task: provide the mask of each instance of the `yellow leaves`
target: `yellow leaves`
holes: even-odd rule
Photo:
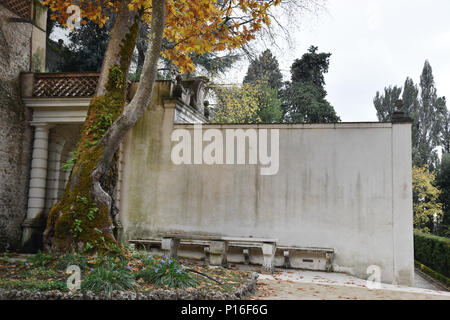
[[[179,68],[180,72],[193,72],[194,66],[189,55],[194,54],[202,55],[210,52],[236,49],[254,39],[256,33],[260,31],[264,25],[271,25],[268,13],[270,8],[280,4],[280,0],[271,1],[249,0],[224,0],[220,1],[214,0],[166,0],[166,27],[163,35],[169,44],[169,48],[162,55],[173,61]],[[80,0],[79,4],[82,14],[82,18],[93,21],[101,26],[107,21],[107,11],[117,11],[120,6],[121,0]],[[65,9],[73,3],[66,0],[43,0],[44,4],[48,5],[51,11],[56,14],[55,18],[64,26],[68,17]],[[128,0],[128,10],[139,10],[144,9],[143,21],[150,25],[151,21],[151,0]]]
[[[435,176],[434,172],[429,172],[428,166],[422,167],[413,167],[413,196],[414,202],[413,206],[414,216],[414,226],[416,230],[426,233],[430,233],[429,227],[435,218],[443,215],[442,206],[438,201],[441,192],[435,185]]]
[[[260,123],[261,119],[257,115],[260,108],[259,104],[258,95],[260,94],[259,87],[246,83],[239,87],[237,86],[227,87],[217,87],[213,89],[216,94],[217,103],[214,121],[218,123]]]

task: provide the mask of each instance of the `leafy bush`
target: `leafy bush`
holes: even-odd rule
[[[159,286],[167,286],[170,288],[182,288],[195,286],[198,282],[187,272],[184,269],[176,260],[165,257],[159,260],[149,257],[143,261],[144,268],[135,274],[136,279],[142,279],[147,282]]]
[[[426,266],[443,275],[450,278],[450,238],[444,238],[426,234],[415,232],[414,235],[415,259]]]
[[[120,269],[115,269],[102,266],[97,268],[82,281],[81,286],[82,292],[91,291],[97,293],[102,293],[106,294],[110,296],[112,292],[117,290],[122,291],[132,290],[136,288],[134,278],[132,274],[128,270]]]
[[[86,256],[75,252],[71,253],[69,253],[58,258],[55,268],[62,271],[65,271],[69,266],[74,265],[78,266],[81,270],[85,270],[87,268],[88,264],[88,260]]]
[[[33,267],[45,267],[49,265],[54,262],[55,257],[51,254],[45,254],[40,251],[38,251],[38,253],[31,257],[27,260],[28,263],[32,263]]]

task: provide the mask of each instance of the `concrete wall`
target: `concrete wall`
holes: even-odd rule
[[[30,23],[12,22],[10,18],[21,18],[0,3],[0,253],[9,245],[11,250],[20,247],[21,225],[26,213],[27,189],[29,159],[31,135],[31,130],[27,123],[29,115],[20,98],[19,79],[19,73],[30,69],[31,59],[31,40],[33,27]]]
[[[204,125],[203,130],[214,128],[222,132],[228,129],[279,129],[279,172],[272,176],[262,176],[258,165],[173,165],[170,156],[172,147],[171,136],[174,129],[194,130],[192,125],[173,124],[174,102],[167,100],[147,111],[128,137],[125,145],[121,211],[126,239],[143,239],[157,236],[161,232],[180,232],[234,236],[279,238],[278,245],[334,248],[336,253],[333,265],[335,270],[367,278],[366,269],[373,264],[381,267],[383,283],[413,284],[413,256],[410,124],[366,123],[319,125],[244,125],[234,126]]]
[[[20,248],[22,225],[26,215],[27,198],[32,130],[28,123],[31,118],[30,112],[24,106],[20,94],[20,73],[32,70],[36,72],[43,72],[45,67],[46,25],[47,9],[37,0],[7,0],[0,3],[0,252],[5,249],[14,250]]]

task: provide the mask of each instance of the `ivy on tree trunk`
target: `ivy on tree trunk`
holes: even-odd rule
[[[98,252],[116,250],[120,252],[120,245],[114,235],[114,217],[117,213],[113,206],[113,195],[117,177],[117,151],[126,134],[134,125],[143,113],[151,100],[157,69],[157,63],[160,55],[165,18],[164,0],[153,0],[152,33],[140,84],[134,98],[125,109],[128,73],[139,29],[139,15],[137,11],[129,11],[124,0],[112,30],[104,60],[96,95],[91,102],[76,153],[76,160],[62,197],[50,210],[43,237],[45,251],[57,252],[80,251],[93,251]]]

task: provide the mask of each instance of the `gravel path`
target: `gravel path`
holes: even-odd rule
[[[420,274],[420,273],[416,271],[415,274],[414,284],[416,288],[420,288],[432,290],[436,290],[437,291],[442,290],[441,288],[434,284],[429,281]]]
[[[416,280],[421,287],[415,288],[384,284],[378,289],[369,289],[366,285],[366,281],[345,274],[316,272],[308,271],[278,271],[273,275],[261,274],[258,281],[257,294],[250,299],[261,300],[371,300],[450,300],[450,292],[439,291],[427,281],[421,277]]]

